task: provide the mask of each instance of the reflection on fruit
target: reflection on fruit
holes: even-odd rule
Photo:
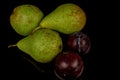
[[[78,54],[78,53],[71,51],[67,51],[65,52],[64,52],[60,54],[56,57],[55,63],[55,67],[54,70],[55,74],[59,79],[64,80],[71,80],[72,79],[73,80],[81,76],[82,72],[83,72],[84,66],[82,59]]]
[[[68,47],[71,47],[69,48],[77,51],[80,53],[88,53],[90,49],[91,45],[89,37],[85,34],[81,32],[77,32],[69,36],[67,43]]]

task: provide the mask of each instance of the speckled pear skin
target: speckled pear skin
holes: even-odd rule
[[[72,3],[65,3],[67,4],[63,4],[59,6],[52,12],[43,18],[44,19],[40,22],[40,26],[38,27],[43,28],[49,28],[60,32],[66,34],[70,34],[74,32],[76,32],[82,30],[86,23],[86,15],[84,11],[78,6]]]
[[[29,4],[23,4],[25,5],[20,5],[14,8],[12,14],[10,16],[10,23],[13,29],[19,34],[23,36],[25,36],[29,35],[32,30],[37,27],[38,27],[39,24],[44,15],[42,11],[37,7],[33,5]]]
[[[32,58],[38,62],[43,63],[47,63],[51,61],[61,52],[63,47],[62,40],[58,32],[48,29],[40,29],[34,32],[34,33],[28,36],[21,40],[17,43],[17,47],[22,51],[26,53],[32,57]]]

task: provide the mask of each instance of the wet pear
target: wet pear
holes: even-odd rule
[[[33,5],[29,4],[22,4],[24,5],[20,5],[14,8],[12,14],[10,16],[10,23],[13,29],[19,34],[23,36],[25,36],[29,35],[29,34],[34,28],[38,27],[38,26],[40,22],[43,17],[44,14],[43,13],[39,8]]]
[[[39,28],[49,28],[60,32],[66,34],[70,34],[74,32],[81,31],[85,25],[86,23],[86,15],[85,13],[79,6],[72,3],[65,3],[67,4],[63,4],[57,7],[54,11],[49,14],[44,18],[41,20]]]
[[[38,62],[43,63],[47,63],[53,60],[62,50],[63,44],[62,45],[62,40],[58,32],[48,29],[41,29],[34,32],[34,33],[26,37],[19,41],[18,41],[16,45],[9,45],[8,47],[16,46],[22,51],[26,53],[32,57],[32,58]]]

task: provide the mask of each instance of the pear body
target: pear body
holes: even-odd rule
[[[36,31],[31,35],[30,35],[19,41],[18,40],[17,46],[20,50],[26,53],[32,57],[32,58],[38,62],[43,63],[47,63],[53,60],[57,55],[58,54],[62,51],[62,46],[63,48],[62,44],[62,40],[58,32],[48,29],[41,29]]]
[[[48,28],[53,29],[62,33],[69,34],[74,33],[72,32],[76,32],[82,30],[82,29],[85,25],[86,21],[86,15],[84,11],[78,6],[72,3],[66,3],[68,4],[63,4],[57,7],[54,11],[49,14],[44,18],[42,20],[40,23],[40,28]]]
[[[23,36],[25,36],[29,35],[29,34],[36,26],[37,28],[40,22],[43,17],[44,14],[43,13],[39,8],[33,5],[27,4],[23,4],[25,5],[20,5],[14,8],[12,14],[10,16],[10,23],[13,29],[19,34]]]

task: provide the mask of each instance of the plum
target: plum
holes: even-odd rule
[[[61,80],[73,80],[79,78],[83,72],[84,66],[83,61],[80,55],[77,53],[73,51],[66,51],[61,53],[56,57],[55,62],[55,66],[54,71],[56,76]]]
[[[85,54],[89,52],[91,45],[91,43],[89,37],[85,34],[81,32],[78,32],[74,33],[68,37],[67,44],[67,46],[71,49],[76,51],[80,53],[85,53]]]

